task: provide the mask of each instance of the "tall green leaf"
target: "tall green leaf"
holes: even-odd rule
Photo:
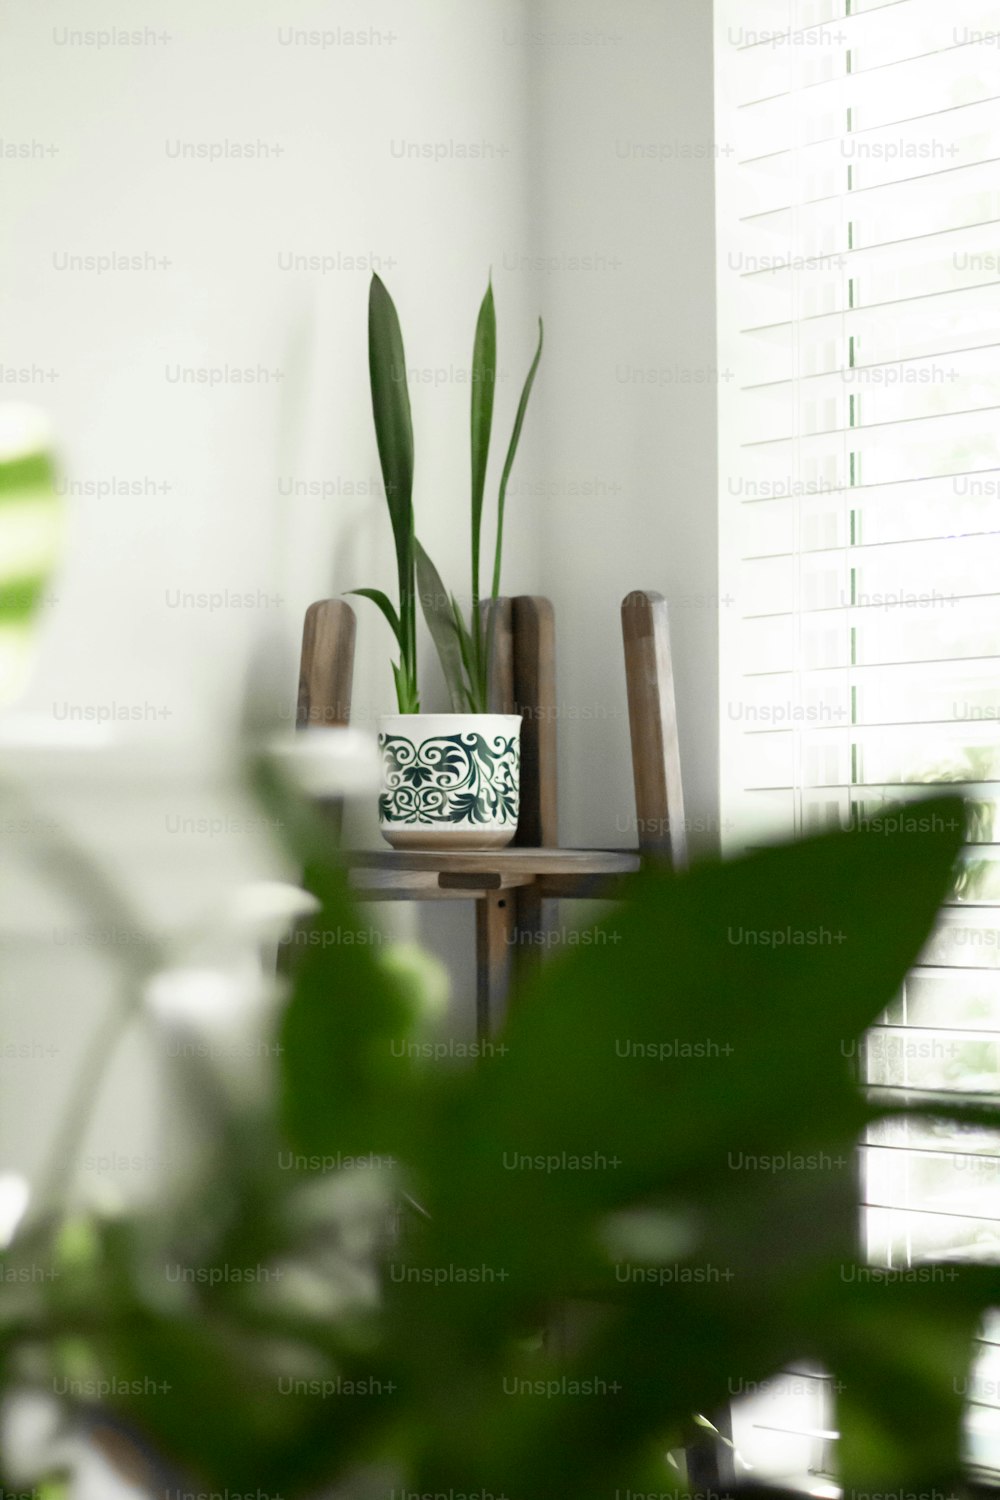
[[[502,555],[503,529],[507,486],[516,456],[523,424],[543,349],[544,331],[543,320],[539,317],[539,335],[537,348],[522,391],[499,487],[495,558],[491,593],[494,598],[499,596]]]
[[[473,354],[471,409],[471,449],[472,483],[471,519],[472,527],[472,589],[474,610],[479,597],[479,568],[482,514],[494,406],[496,371],[496,317],[491,281],[481,303],[477,321]]]
[[[438,571],[418,538],[415,542],[416,573],[421,606],[441,663],[453,711],[460,713],[465,711],[465,695],[462,650],[449,596]]]
[[[484,650],[481,626],[478,615],[482,515],[495,394],[496,366],[496,321],[491,279],[478,314],[473,354],[471,408],[471,460],[472,476],[471,515],[471,544],[472,606],[471,625],[476,671],[476,691],[480,689],[484,671]]]
[[[451,604],[452,612],[466,676],[466,685],[463,689],[467,711],[472,712],[480,711],[477,706],[478,700],[475,695],[476,674],[475,657],[475,649],[472,635],[463,618],[457,601],[452,595]]]
[[[399,615],[401,627],[401,666],[415,687],[416,672],[414,574],[414,533],[412,500],[414,457],[412,424],[403,341],[397,312],[391,297],[378,275],[373,273],[369,297],[369,369],[376,436],[396,552],[399,587]]]
[[[407,383],[404,348],[398,316],[392,298],[376,273],[372,278],[369,301],[369,364],[375,429],[387,501],[399,558],[407,557],[412,550],[412,497],[414,452],[411,414]]]

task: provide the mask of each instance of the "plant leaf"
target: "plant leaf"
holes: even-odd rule
[[[473,638],[462,616],[457,600],[452,596],[451,602],[452,614],[466,675],[466,683],[463,690],[469,712],[481,712],[476,695],[475,648]]]
[[[351,595],[365,597],[375,603],[387,620],[398,643],[402,649],[401,623],[395,608],[388,596],[381,590],[369,588],[361,588],[349,591]]]
[[[339,872],[310,869],[306,886],[322,901],[322,910],[297,928],[293,995],[282,1020],[284,1123],[290,1139],[300,1151],[323,1156],[338,1153],[398,1155],[407,1143],[416,1106],[411,1065],[392,1056],[391,1045],[409,1037],[416,1023],[411,994],[376,961],[377,943],[351,906],[345,880]]]
[[[474,1264],[489,1254],[510,1273],[501,1286],[483,1292],[484,1303],[516,1298],[529,1279],[534,1295],[563,1292],[578,1281],[596,1218],[655,1190],[705,1198],[742,1191],[747,1175],[733,1168],[729,1158],[811,1149],[811,1142],[858,1129],[865,1113],[844,1049],[890,1001],[927,937],[965,826],[959,800],[922,802],[921,830],[892,836],[877,818],[865,832],[824,836],[677,877],[653,871],[636,880],[630,897],[560,962],[550,961],[509,1017],[502,1060],[488,1059],[474,1079],[457,1086],[448,1128],[456,1144],[427,1209],[460,1243],[436,1246],[437,1263]],[[505,1169],[505,1159],[586,1159],[598,1152],[604,1170],[553,1172]],[[573,1068],[558,1067],[569,1034],[573,1037]],[[526,1241],[518,1226],[527,1221],[539,1234]]]
[[[484,646],[478,608],[480,593],[480,562],[482,515],[495,392],[496,366],[496,321],[491,279],[478,314],[473,354],[471,409],[471,453],[472,475],[471,524],[471,608],[470,625],[475,669],[469,679],[477,696],[483,669]]]
[[[556,960],[511,1011],[497,1051],[439,1101],[437,1135],[450,1145],[427,1169],[417,1190],[430,1215],[412,1248],[413,1280],[392,1288],[391,1317],[419,1358],[450,1360],[455,1401],[479,1384],[481,1406],[469,1404],[459,1452],[431,1452],[426,1479],[486,1472],[498,1490],[536,1499],[559,1492],[591,1498],[611,1492],[629,1454],[651,1433],[727,1401],[735,1374],[758,1383],[791,1358],[829,1350],[839,1371],[862,1346],[843,1309],[856,1210],[853,1147],[867,1111],[843,1048],[883,1011],[925,943],[963,836],[962,804],[953,798],[924,802],[913,833],[894,831],[892,808],[862,832],[828,835],[683,875],[649,871],[634,884],[630,902]],[[594,1293],[609,1315],[569,1375],[613,1383],[614,1398],[585,1405],[571,1393],[525,1419],[514,1441],[510,1397],[498,1394],[510,1326],[531,1306]],[[688,1249],[645,1255],[602,1248],[602,1226],[650,1200],[663,1204],[662,1218],[689,1235]],[[484,1265],[499,1268],[491,1285],[444,1284],[421,1296],[430,1267]],[[944,1410],[924,1461],[954,1449],[954,1411]],[[947,1343],[943,1380],[951,1380],[968,1324]],[[880,1414],[904,1442],[907,1430],[897,1403]],[[871,1455],[852,1446],[854,1478]],[[447,1330],[464,1329],[464,1360]],[[640,1271],[634,1282],[616,1274],[622,1266]],[[892,1328],[875,1334],[891,1346]]]
[[[523,424],[543,349],[544,331],[543,320],[539,317],[539,336],[536,352],[521,394],[499,488],[495,558],[491,594],[495,597],[499,596],[502,555],[503,528],[507,486],[515,459]]]
[[[379,455],[396,552],[399,587],[400,643],[405,668],[411,680],[415,679],[414,530],[412,500],[414,457],[412,425],[403,342],[398,316],[391,297],[379,276],[373,273],[369,297],[369,368],[373,411]]]
[[[479,597],[479,568],[482,513],[493,413],[496,373],[496,316],[491,281],[481,303],[478,315],[473,352],[471,409],[471,448],[472,482],[471,517],[472,531],[472,607],[474,613]]]
[[[299,924],[290,941],[285,969],[292,981],[292,994],[281,1016],[281,1120],[290,1142],[300,1151],[319,1154],[376,1152],[398,1154],[413,1128],[413,1111],[419,1107],[410,1060],[391,1056],[391,1043],[411,1036],[420,1020],[415,996],[381,960],[381,934],[363,923],[351,900],[346,876],[328,831],[316,817],[314,805],[291,787],[266,759],[251,762],[254,790],[284,834],[285,845],[302,870],[301,884],[320,903],[316,913]]]
[[[837,1464],[847,1493],[903,1487],[909,1490],[956,1477],[948,1465],[958,1454],[966,1400],[976,1398],[971,1369],[975,1340],[984,1309],[995,1304],[1000,1288],[1000,1267],[955,1264],[920,1265],[900,1271],[859,1270],[851,1281],[840,1280],[837,1297],[816,1328],[817,1353],[836,1374],[838,1422],[842,1435]]]
[[[0,706],[16,698],[27,680],[32,662],[34,638],[32,625],[61,545],[63,526],[63,508],[57,493],[54,466],[47,450],[48,430],[41,413],[19,403],[1,403],[0,408]]]
[[[486,626],[485,645],[481,677],[480,696],[482,706],[480,712],[490,712],[490,678],[495,649],[496,631],[499,614],[499,601],[495,595],[488,600],[483,602],[482,608],[485,612],[487,622]]]
[[[419,697],[416,686],[410,677],[403,662],[391,664],[393,673],[399,711],[403,714],[418,713],[420,708]]]
[[[373,273],[369,299],[369,362],[374,421],[387,502],[398,550],[412,547],[412,494],[414,455],[412,426],[403,341],[397,312],[391,297],[380,277]]]
[[[437,569],[419,540],[415,538],[415,559],[418,590],[424,616],[433,639],[444,674],[452,709],[456,712],[463,712],[464,674],[462,653],[449,598]]]

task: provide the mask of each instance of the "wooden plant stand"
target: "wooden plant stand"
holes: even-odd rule
[[[520,819],[513,844],[499,851],[397,851],[386,849],[344,851],[353,889],[361,900],[474,900],[476,913],[477,1025],[480,1039],[489,1038],[503,1018],[515,971],[525,974],[548,948],[548,903],[554,900],[607,898],[616,894],[624,877],[640,868],[645,859],[665,860],[680,868],[687,862],[687,848],[667,610],[661,594],[640,591],[628,594],[621,607],[638,837],[637,850],[560,849],[557,824],[557,723],[560,715],[556,692],[554,611],[548,599],[525,595],[499,601],[491,684],[491,712],[522,714]],[[304,625],[297,726],[349,724],[356,622],[352,607],[342,600],[324,600],[309,606]]]

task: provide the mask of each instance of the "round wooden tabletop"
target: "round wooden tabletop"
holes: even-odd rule
[[[639,851],[627,851],[560,848],[526,848],[509,846],[494,850],[430,850],[426,851],[381,849],[344,851],[343,859],[349,868],[389,870],[408,872],[471,874],[498,872],[505,875],[617,875],[637,871],[640,867]]]

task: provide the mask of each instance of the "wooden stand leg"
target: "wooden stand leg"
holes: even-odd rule
[[[487,1040],[495,1033],[504,1018],[514,962],[516,926],[515,890],[488,891],[476,901],[477,1029],[479,1040]]]

